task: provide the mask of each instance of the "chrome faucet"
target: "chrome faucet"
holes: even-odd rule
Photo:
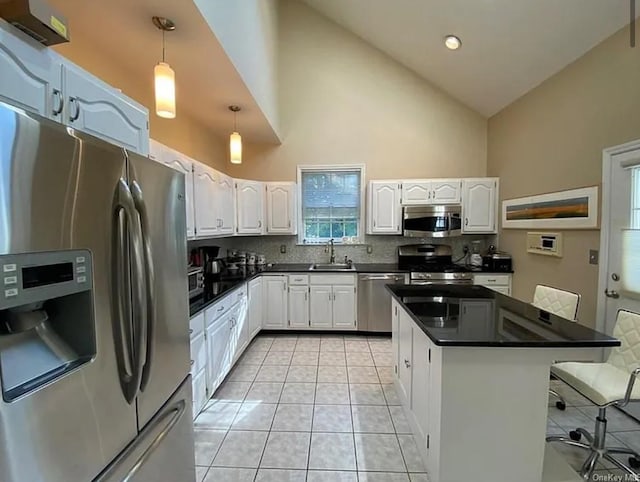
[[[336,259],[335,258],[335,252],[334,241],[332,237],[330,241],[329,240],[330,250],[330,264],[335,264]]]

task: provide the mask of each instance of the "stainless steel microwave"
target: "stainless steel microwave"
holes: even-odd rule
[[[192,299],[202,294],[204,285],[204,279],[203,268],[198,266],[188,267],[188,281],[189,299]]]
[[[462,234],[461,205],[430,205],[428,206],[407,206],[403,208],[403,235],[407,237],[442,237],[457,236]]]

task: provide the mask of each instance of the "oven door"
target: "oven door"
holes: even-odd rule
[[[403,211],[403,235],[406,237],[445,237],[461,235],[462,222],[461,217],[461,210],[460,206],[447,206],[417,206],[405,207]]]

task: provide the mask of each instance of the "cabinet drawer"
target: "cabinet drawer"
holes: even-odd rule
[[[231,308],[238,303],[241,302],[247,298],[247,288],[245,283],[238,289],[234,290],[207,308],[205,312],[206,320],[206,326],[208,327],[215,322],[221,317],[228,313]]]
[[[289,285],[308,285],[309,283],[309,275],[301,274],[297,274],[295,275],[289,275]]]
[[[314,274],[309,276],[311,286],[312,285],[355,285],[356,281],[356,274]]]
[[[193,376],[198,373],[205,368],[207,360],[206,350],[206,346],[204,334],[203,332],[196,337],[191,339],[190,347],[190,351],[191,365],[190,370]]]
[[[491,285],[509,285],[510,275],[502,274],[474,274],[474,284],[490,286]]]
[[[205,324],[205,312],[202,312],[197,315],[191,318],[189,323],[190,327],[189,331],[191,340],[199,334],[203,333]]]

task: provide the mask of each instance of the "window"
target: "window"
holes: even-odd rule
[[[362,231],[362,202],[363,166],[307,167],[300,166],[298,170],[298,184],[300,188],[300,197],[299,242],[305,244],[312,244],[325,243],[332,239],[337,243],[350,242],[359,242]]]

